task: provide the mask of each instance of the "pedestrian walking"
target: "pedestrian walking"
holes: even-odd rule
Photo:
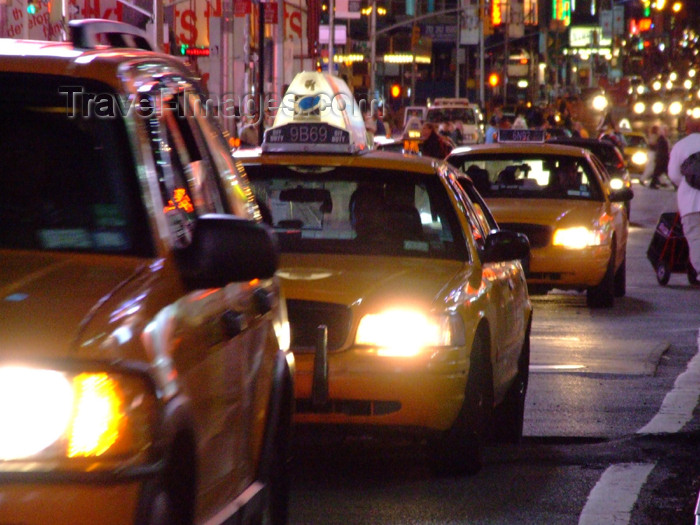
[[[669,144],[664,132],[658,125],[653,125],[650,130],[649,145],[654,153],[653,157],[653,166],[651,170],[649,182],[649,187],[657,190],[660,186],[660,176],[667,173],[669,161]]]
[[[689,258],[694,270],[700,269],[700,189],[693,188],[681,173],[681,164],[692,154],[700,151],[700,119],[688,119],[686,123],[686,136],[675,143],[670,152],[667,172],[670,179],[678,187],[677,196],[677,203],[684,235],[687,241],[689,249]]]

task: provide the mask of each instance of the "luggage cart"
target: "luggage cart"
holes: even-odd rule
[[[647,257],[655,270],[658,283],[665,286],[670,280],[671,273],[687,273],[688,281],[692,284],[698,284],[697,273],[689,261],[688,245],[683,233],[680,215],[676,212],[667,212],[661,214],[647,252]]]

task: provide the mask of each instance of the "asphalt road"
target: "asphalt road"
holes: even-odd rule
[[[332,439],[326,436],[298,435],[295,441],[290,516],[291,524],[617,524],[692,524],[700,483],[700,412],[697,407],[700,384],[700,357],[696,359],[700,321],[700,287],[690,287],[685,274],[673,274],[668,286],[660,286],[645,254],[661,211],[675,211],[675,193],[670,189],[652,190],[635,185],[627,259],[627,294],[611,309],[589,310],[583,294],[557,291],[534,298],[532,355],[523,444],[487,447],[485,467],[475,476],[441,478],[431,475],[421,444],[365,438]]]

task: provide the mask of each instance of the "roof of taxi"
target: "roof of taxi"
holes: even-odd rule
[[[136,59],[157,57],[172,64],[183,64],[179,60],[172,56],[161,53],[133,48],[115,48],[104,46],[93,49],[75,48],[71,42],[62,42],[27,40],[17,40],[7,39],[0,47],[0,71],[7,72],[20,72],[63,75],[88,78],[99,80],[109,84],[116,85],[117,79],[115,73],[120,64]]]
[[[556,154],[573,156],[578,157],[585,157],[589,154],[585,148],[553,143],[498,143],[482,144],[462,146],[453,149],[449,156],[452,157],[472,153],[492,153],[496,154],[500,153],[507,154],[517,153],[536,154]]]
[[[397,170],[405,172],[422,173],[427,174],[436,172],[435,166],[443,161],[433,158],[387,151],[373,150],[354,155],[338,154],[319,154],[279,153],[272,155],[262,153],[259,147],[255,149],[243,150],[238,151],[233,155],[244,164],[278,165],[337,166],[365,168],[380,168],[388,170]]]

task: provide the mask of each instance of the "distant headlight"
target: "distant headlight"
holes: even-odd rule
[[[682,105],[679,101],[675,101],[670,104],[669,108],[669,112],[670,114],[675,116],[680,114],[682,110]]]
[[[597,95],[593,98],[592,103],[592,107],[597,111],[602,111],[607,107],[608,103],[608,102],[605,96],[601,95]]]
[[[377,354],[382,356],[401,357],[412,357],[417,355],[426,347],[465,345],[464,328],[461,318],[457,315],[429,316],[416,311],[396,309],[374,314],[365,315],[360,321],[355,340],[356,344],[377,347]]]
[[[700,119],[700,107],[696,107],[692,109],[691,114],[692,118],[696,119]]]
[[[2,366],[0,373],[0,461],[12,461],[31,460],[32,469],[42,469],[42,462],[67,461],[67,468],[84,468],[70,462],[71,458],[99,458],[106,461],[128,460],[147,451],[151,443],[155,414],[155,395],[142,378],[131,374],[99,372],[78,373],[21,366]]]
[[[633,111],[637,114],[641,114],[645,111],[646,105],[642,102],[636,102],[633,107]]]
[[[631,160],[634,164],[639,165],[644,165],[646,164],[648,160],[648,156],[646,152],[641,151],[637,151],[632,155]]]
[[[604,240],[604,234],[599,230],[593,230],[583,227],[572,227],[574,228],[558,229],[554,232],[553,245],[573,249],[581,249],[592,246],[598,246],[603,244]]]
[[[659,114],[663,111],[664,107],[663,103],[659,101],[653,103],[652,108],[652,112],[655,114]]]

